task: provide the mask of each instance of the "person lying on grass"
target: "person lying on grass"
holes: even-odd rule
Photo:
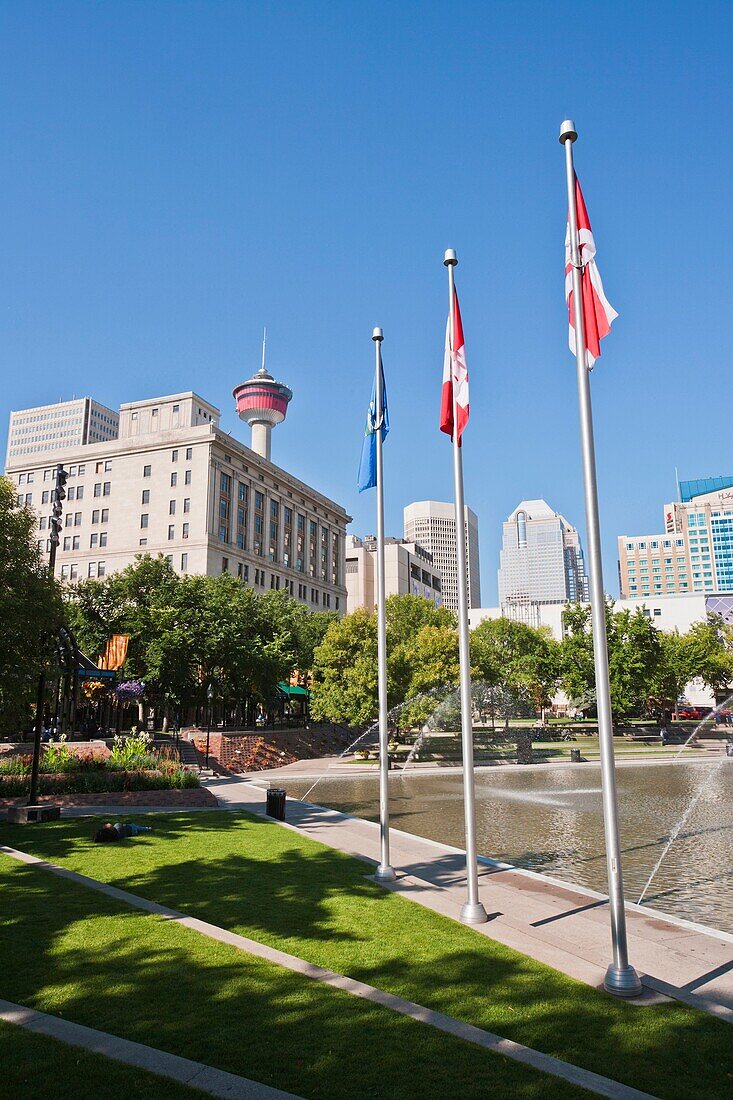
[[[103,843],[110,842],[116,842],[122,839],[136,836],[140,834],[152,831],[152,827],[129,823],[115,822],[117,823],[106,822],[97,832],[93,838],[95,842]]]

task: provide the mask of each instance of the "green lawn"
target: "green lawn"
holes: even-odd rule
[[[665,1098],[715,1097],[729,1090],[733,1069],[730,1026],[676,1003],[645,1008],[628,1005],[571,980],[475,932],[366,881],[366,864],[242,812],[148,816],[156,833],[114,847],[91,844],[92,820],[71,820],[36,828],[0,827],[0,843],[8,843],[279,948]],[[120,1034],[120,1004],[136,1006],[125,1017],[126,1035],[202,1060],[213,1064],[313,1096],[477,1096],[506,1087],[514,1095],[573,1096],[567,1085],[536,1077],[522,1069],[402,1018],[387,1019],[384,1011],[320,987],[152,917],[139,915],[105,898],[3,858],[3,919],[11,942],[21,937],[37,947],[27,958],[3,962],[0,995],[43,1007]],[[309,1066],[305,1078],[287,1075],[289,1058]],[[263,1049],[263,1034],[273,1035],[274,1050]],[[457,1080],[449,1061],[457,1057],[462,1068]],[[150,1025],[162,1041],[154,1042],[145,1030]],[[236,1042],[231,1035],[231,1019],[238,1019]],[[371,1070],[377,1050],[382,1070]],[[97,1011],[105,1023],[87,1017]]]
[[[440,1100],[455,1089],[470,1100],[483,1100],[489,1094],[539,1100],[581,1097],[584,1092],[412,1020],[253,957],[159,917],[143,913],[97,893],[0,855],[0,997],[276,1086],[305,1097],[338,1100],[360,1098]],[[113,1073],[102,1072],[106,1083],[86,1095],[121,1100],[141,1095]],[[0,1095],[41,1096],[45,1090],[7,1092],[4,1059],[0,1073]],[[72,1067],[67,1084],[70,1096],[87,1072],[83,1065],[77,1074]],[[70,1049],[71,1067],[78,1053]]]
[[[33,1033],[0,1020],[0,1095],[8,1097],[32,1097],[53,1096],[54,1100],[100,1100],[100,1097],[141,1100],[203,1100],[208,1094],[139,1069],[127,1066],[103,1056],[73,1047],[49,1037]]]

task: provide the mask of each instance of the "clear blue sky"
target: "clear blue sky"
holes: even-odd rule
[[[223,426],[245,439],[249,430],[234,417],[230,389],[259,366],[261,328],[268,324],[269,368],[295,390],[288,419],[273,435],[273,459],[345,505],[362,535],[373,530],[374,493],[356,494],[355,481],[372,368],[371,327],[381,324],[393,429],[387,445],[387,528],[400,535],[403,504],[421,498],[452,499],[450,443],[437,429],[446,303],[444,248],[455,247],[471,384],[471,420],[465,444],[466,500],[480,516],[483,604],[495,603],[501,522],[522,497],[542,497],[584,530],[574,365],[568,350],[563,292],[564,180],[558,124],[570,115],[581,132],[575,148],[608,297],[620,314],[593,378],[607,589],[617,592],[615,535],[660,530],[663,503],[674,497],[674,465],[682,478],[732,473],[729,437],[731,257],[731,6],[725,4],[226,2],[66,3],[1,5],[0,336],[3,452],[8,410],[87,393],[108,404],[194,388],[223,409]]]

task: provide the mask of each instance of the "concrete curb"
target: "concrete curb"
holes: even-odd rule
[[[381,1006],[550,1075],[565,1080],[594,1094],[619,1100],[655,1100],[650,1095],[477,1027],[350,978],[196,918],[191,917],[154,902],[6,846],[0,846],[0,852],[25,864],[37,867],[150,913],[163,916],[210,938],[229,945],[309,978]]]
[[[198,1089],[212,1096],[229,1100],[301,1100],[294,1095],[222,1070],[78,1024],[0,999],[0,1019],[29,1031],[47,1036],[69,1045],[89,1051]]]

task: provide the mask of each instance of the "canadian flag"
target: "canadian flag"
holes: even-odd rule
[[[461,442],[461,437],[469,418],[469,390],[463,331],[457,294],[454,289],[454,319],[455,351],[451,347],[451,333],[450,316],[447,321],[440,417],[440,430],[453,438],[454,424],[454,411],[453,392],[455,387],[456,430],[459,446]]]
[[[578,239],[581,267],[581,278],[587,366],[590,370],[601,353],[600,340],[610,332],[612,322],[618,315],[605,296],[599,271],[595,262],[596,247],[579,181],[575,176]],[[572,256],[570,244],[570,224],[568,219],[565,243],[566,258],[565,275],[565,291],[569,317],[569,344],[571,352],[576,355],[576,346],[574,320],[574,297],[572,279]]]

